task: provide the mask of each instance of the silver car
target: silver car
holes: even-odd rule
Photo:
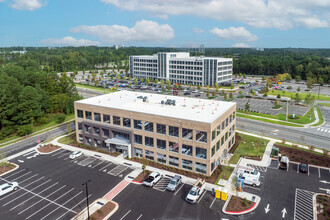
[[[177,175],[175,175],[170,181],[167,187],[165,188],[170,191],[175,191],[176,189],[180,184],[182,180],[181,176]]]

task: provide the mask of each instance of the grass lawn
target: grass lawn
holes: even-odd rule
[[[277,90],[272,90],[268,92],[268,95],[275,95],[279,94],[283,97],[291,97],[289,98],[295,97],[295,96],[297,92],[293,92]],[[330,96],[322,95],[320,94],[319,98],[318,99],[318,94],[314,93],[299,92],[300,97],[303,99],[309,94],[312,94],[310,95],[315,96],[315,100],[321,100],[330,101]]]
[[[41,130],[49,128],[58,124],[56,121],[55,116],[56,118],[56,114],[49,114],[45,116],[49,119],[49,122],[46,124],[41,125],[33,127],[32,132],[33,133],[41,131]],[[19,138],[25,138],[14,134],[8,137],[3,140],[0,140],[0,146],[3,143]],[[66,118],[64,122],[72,120],[75,117],[74,114],[69,114],[71,115],[67,115]]]
[[[287,126],[296,127],[303,127],[303,125],[294,124],[286,122],[276,121],[263,118],[259,118],[255,117],[240,113],[237,113],[237,116],[240,117],[246,118],[254,120],[257,120],[270,123],[283,125]]]
[[[216,184],[218,183],[220,179],[228,180],[230,176],[234,169],[234,167],[226,166],[221,166],[221,172],[217,179],[215,183]]]
[[[318,107],[316,108],[318,113],[319,118],[319,122],[311,126],[318,126],[324,123],[324,119],[321,111]]]
[[[76,138],[76,134],[74,133],[72,134],[71,134],[67,136],[63,137],[58,140],[58,142],[62,144],[66,144],[68,145],[74,142],[75,138]]]
[[[330,103],[318,103],[318,104],[323,106],[330,107]]]
[[[75,83],[76,87],[89,89],[92,90],[99,92],[106,93],[110,93],[118,91],[114,89],[109,89],[105,88],[105,89],[101,87],[97,87],[85,85],[80,84],[76,83],[76,85]]]
[[[256,157],[262,157],[264,153],[267,143],[268,145],[269,140],[264,139],[252,136],[241,134],[236,134],[242,138],[242,140],[235,151],[233,156],[229,159],[229,164],[237,164],[241,156]]]

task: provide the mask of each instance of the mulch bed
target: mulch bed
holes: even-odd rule
[[[114,203],[110,202],[108,202],[108,203],[104,205],[104,206],[93,213],[90,217],[91,220],[103,220],[111,211],[115,209],[116,205]]]
[[[234,146],[231,147],[229,151],[229,153],[233,154],[239,145],[243,140],[241,136],[237,135],[237,133],[235,133],[235,142]]]
[[[244,211],[252,207],[255,203],[248,200],[247,199],[244,206],[244,199],[241,198],[236,196],[231,196],[231,198],[226,208],[226,211],[237,212]]]
[[[292,148],[288,147],[278,144],[274,144],[274,146],[278,147],[280,152],[282,156],[288,156],[291,162],[292,161],[299,162],[299,163],[303,162],[312,165],[314,165],[326,167],[330,167],[330,157],[323,155],[316,154],[298,149],[296,148]]]
[[[147,178],[150,173],[150,171],[149,171],[145,170],[147,171],[143,171],[132,181],[138,182],[142,182],[147,179]]]
[[[329,220],[330,218],[330,197],[327,195],[319,195],[316,197],[317,215],[317,219],[320,220]]]
[[[48,145],[45,145],[41,147],[38,148],[38,152],[39,151],[43,153],[49,153],[54,151],[60,148],[61,147],[54,145],[50,144],[46,144]]]
[[[1,165],[0,170],[0,175],[5,173],[15,168],[17,166],[15,165],[7,162],[3,162]]]
[[[205,179],[205,181],[213,184],[217,182],[216,181],[222,170],[221,171],[221,166],[218,166],[214,171],[211,176],[207,176],[200,174],[187,171],[172,167],[162,164],[152,161],[144,159],[134,157],[134,158],[129,159],[143,164],[145,163],[147,166],[151,166],[160,169],[172,172],[179,174],[196,179],[199,178]]]

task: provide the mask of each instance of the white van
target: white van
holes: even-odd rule
[[[260,181],[260,176],[256,177],[258,176],[253,176],[246,174],[242,173],[244,174],[240,174],[239,177],[239,178],[244,179],[244,184],[255,186],[260,186],[261,182]]]
[[[239,166],[237,172],[238,177],[240,174],[244,174],[244,176],[254,177],[258,177],[259,179],[260,175],[260,172],[256,171],[254,168],[246,166]]]

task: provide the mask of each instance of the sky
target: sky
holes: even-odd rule
[[[21,46],[88,46],[92,45],[105,46],[122,45],[126,46],[163,47],[198,47],[202,44],[206,47],[248,47],[271,48],[330,48],[330,0],[0,0],[0,47]]]

